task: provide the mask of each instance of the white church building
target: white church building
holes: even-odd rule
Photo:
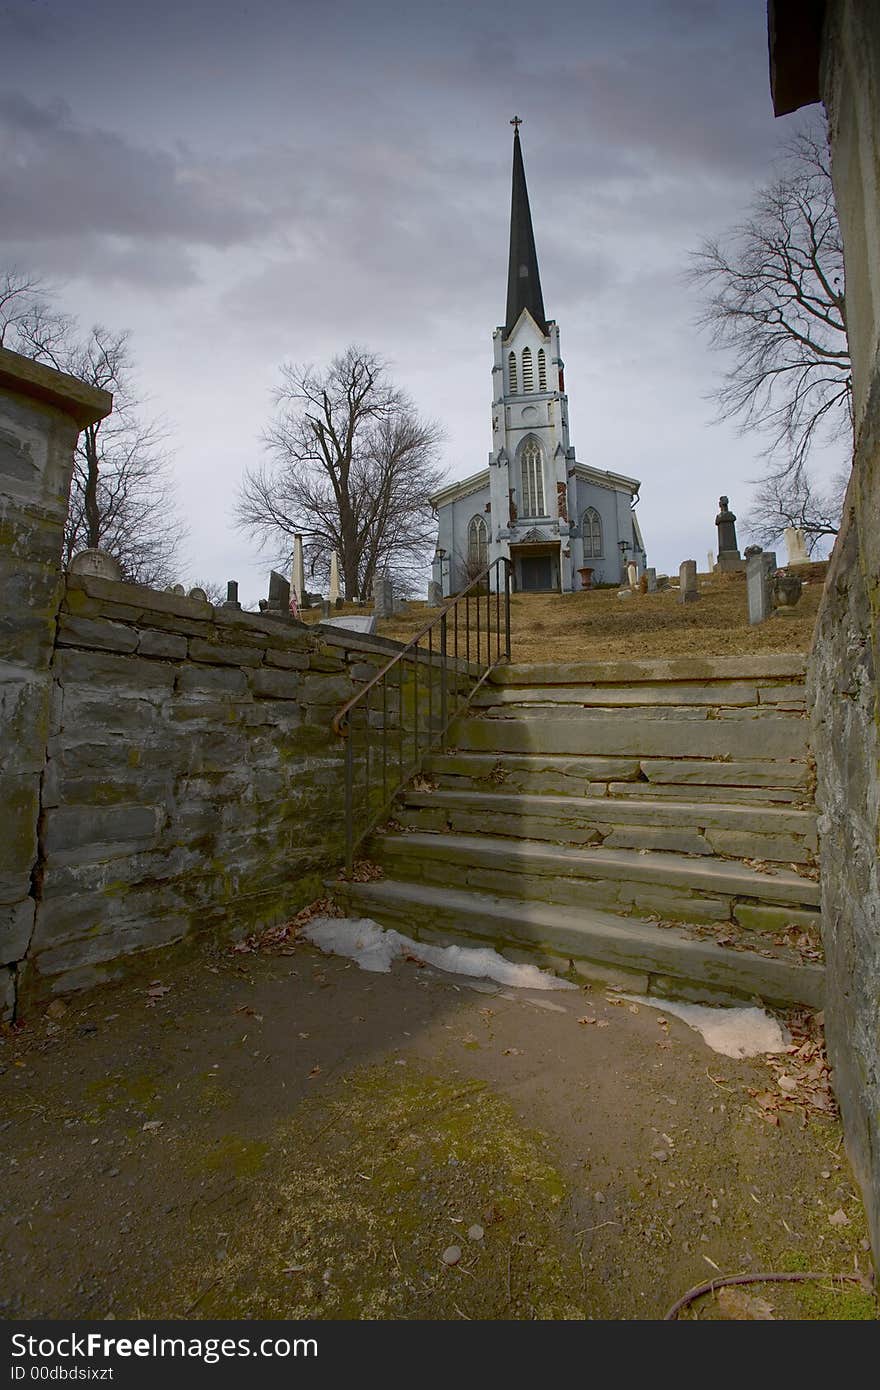
[[[571,592],[595,583],[621,583],[631,562],[643,571],[647,558],[635,511],[640,481],[578,462],[569,436],[568,407],[557,322],[545,316],[517,119],[514,128],[511,222],[506,322],[493,333],[492,446],[488,468],[442,489],[430,499],[438,518],[438,537],[432,574],[445,596],[460,590],[487,565],[502,555],[512,561],[515,590]]]

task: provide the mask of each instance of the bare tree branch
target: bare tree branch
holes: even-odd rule
[[[776,458],[778,474],[800,475],[814,443],[852,439],[851,358],[847,341],[842,240],[836,215],[824,129],[821,133],[803,132],[789,145],[784,173],[770,186],[757,192],[749,218],[722,239],[706,239],[694,254],[687,278],[706,295],[700,322],[709,332],[712,345],[729,353],[730,363],[716,392],[720,419],[738,419],[742,429],[765,430],[769,441],[766,456]]]
[[[781,539],[786,528],[795,526],[803,532],[808,552],[812,554],[822,539],[835,536],[839,529],[848,478],[847,470],[839,473],[825,490],[817,488],[804,468],[798,474],[776,475],[764,481],[755,492],[749,514],[745,519],[745,530],[761,546],[772,546]]]
[[[274,550],[279,560],[289,560],[294,534],[302,535],[307,572],[312,579],[327,581],[331,552],[338,553],[346,597],[368,597],[376,574],[386,571],[407,585],[425,565],[436,527],[427,497],[441,484],[443,474],[437,462],[443,432],[436,423],[420,420],[410,399],[390,381],[386,363],[368,350],[352,344],[322,372],[310,365],[284,364],[276,397],[276,414],[263,435],[268,461],[246,472],[237,500],[237,524]]]

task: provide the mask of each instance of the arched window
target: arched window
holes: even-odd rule
[[[600,515],[594,508],[590,507],[584,513],[582,525],[583,551],[584,559],[600,558],[603,553],[602,526]]]
[[[538,383],[540,391],[546,391],[547,387],[546,357],[544,349],[540,348],[538,354]]]
[[[509,390],[512,395],[518,392],[517,365],[515,352],[511,351],[508,357],[508,370]]]
[[[475,515],[470,522],[468,529],[468,567],[472,574],[485,569],[488,565],[488,528],[483,517]]]
[[[522,366],[523,392],[533,392],[533,374],[532,355],[529,347],[524,347],[522,355]]]
[[[543,462],[541,450],[537,442],[531,439],[524,445],[521,456],[521,471],[523,514],[528,517],[541,517],[545,515],[543,469]]]

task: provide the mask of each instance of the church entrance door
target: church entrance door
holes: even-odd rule
[[[552,559],[550,555],[538,555],[534,556],[523,556],[520,561],[520,568],[521,586],[524,591],[546,591],[553,588]]]

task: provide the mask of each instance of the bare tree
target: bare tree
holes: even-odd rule
[[[773,476],[761,483],[755,492],[745,526],[747,533],[761,546],[771,546],[779,540],[787,527],[798,527],[803,533],[808,551],[812,555],[822,539],[835,537],[839,529],[848,478],[847,470],[840,472],[826,488],[817,487],[803,467],[799,472]]]
[[[688,277],[707,297],[700,322],[709,330],[714,346],[731,351],[731,363],[716,394],[721,419],[738,419],[743,429],[764,429],[770,439],[766,454],[779,460],[778,473],[799,474],[814,442],[851,439],[852,421],[850,356],[847,339],[842,242],[835,207],[824,129],[819,133],[803,132],[789,144],[785,169],[779,178],[756,195],[749,218],[722,239],[707,239],[694,254]]]
[[[326,581],[331,553],[337,551],[346,597],[368,597],[376,575],[386,570],[405,587],[425,565],[436,527],[428,499],[444,478],[437,461],[443,433],[435,422],[421,420],[410,398],[390,381],[387,366],[377,355],[352,344],[322,372],[310,365],[284,364],[281,387],[275,392],[276,414],[264,436],[269,461],[246,472],[237,503],[237,523],[274,550],[280,561],[289,559],[294,535],[301,534],[308,574]]]
[[[159,587],[173,580],[186,530],[177,516],[164,430],[160,422],[143,419],[133,388],[133,369],[127,332],[114,333],[98,325],[82,340],[75,320],[50,306],[43,282],[12,270],[0,278],[0,338],[7,347],[114,394],[113,413],[82,431],[77,443],[64,539],[65,564],[83,548],[102,548],[115,557],[129,580]]]

